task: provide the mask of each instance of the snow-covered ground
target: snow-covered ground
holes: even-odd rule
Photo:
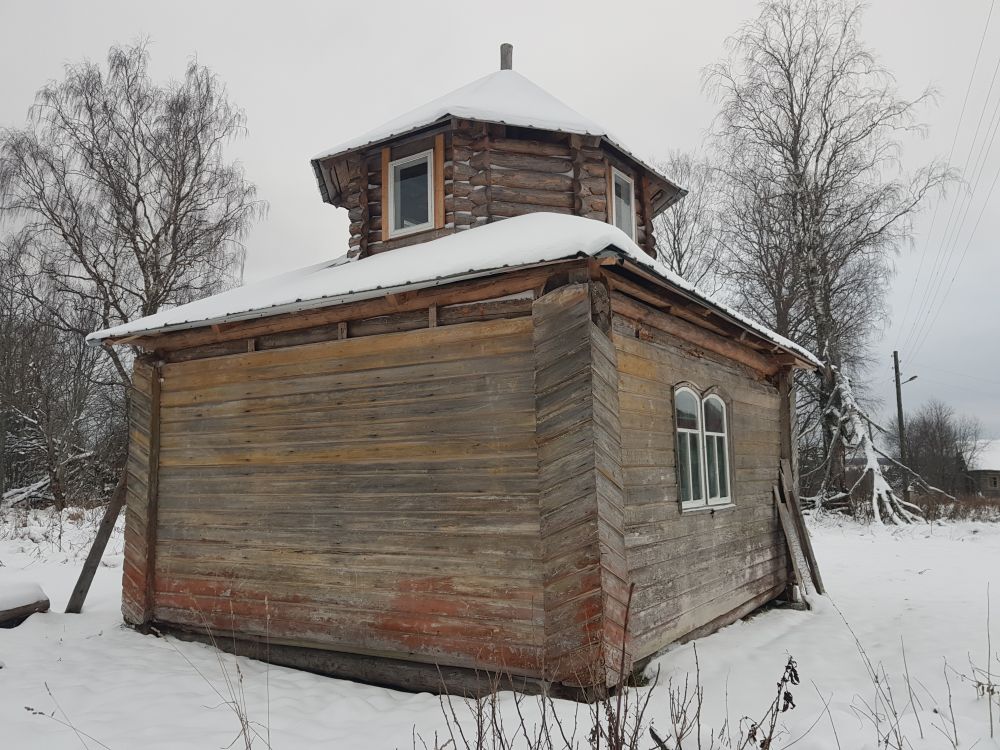
[[[139,635],[123,627],[120,618],[121,535],[114,536],[82,616],[61,614],[79,570],[95,520],[65,521],[62,526],[40,514],[14,536],[10,523],[0,525],[0,592],[17,582],[38,581],[52,600],[53,612],[35,615],[18,628],[0,631],[0,748],[203,748],[244,747],[238,719],[227,703],[231,696],[226,676],[245,697],[247,718],[262,736],[253,747],[294,748],[412,748],[416,732],[431,744],[448,733],[437,697],[392,691],[239,660],[204,646]],[[833,605],[840,609],[873,663],[884,666],[898,710],[906,714],[901,730],[909,748],[950,748],[951,719],[945,661],[956,671],[948,671],[959,748],[1000,748],[991,736],[987,703],[957,673],[971,673],[970,661],[986,666],[987,585],[1000,569],[1000,524],[961,523],[873,529],[828,519],[813,525],[815,545],[831,596],[812,612],[770,610],[696,642],[705,696],[703,746],[709,748],[708,728],[721,729],[728,714],[733,739],[742,716],[763,714],[789,654],[797,660],[802,684],[792,689],[797,709],[781,715],[784,734],[775,747],[786,747],[804,734],[796,747],[853,750],[879,747],[874,725],[864,716],[876,702],[875,689],[850,631]],[[674,648],[654,663],[661,673],[647,712],[661,735],[669,734],[668,679],[676,683],[695,668],[691,644]],[[995,589],[993,653],[1000,651],[1000,584]],[[901,653],[904,645],[920,726],[911,708]],[[557,710],[571,717],[576,704],[558,702]],[[500,701],[514,720],[510,694]],[[1000,737],[1000,705],[996,705],[995,722]]]

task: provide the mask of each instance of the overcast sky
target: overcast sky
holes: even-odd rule
[[[514,68],[617,135],[637,154],[653,159],[673,149],[699,149],[715,109],[700,88],[700,70],[723,55],[725,38],[756,10],[749,0],[713,0],[709,2],[471,2],[265,3],[243,2],[64,2],[0,0],[0,125],[22,125],[36,89],[47,80],[60,77],[65,62],[103,58],[111,44],[149,36],[154,77],[178,77],[192,54],[227,81],[232,99],[247,110],[250,134],[232,149],[270,205],[270,214],[248,238],[247,280],[342,254],[347,244],[347,212],[322,203],[308,161],[314,154],[497,68],[499,42],[514,43]],[[917,222],[915,242],[901,253],[873,378],[883,417],[892,414],[891,351],[901,349],[905,377],[920,376],[903,388],[908,409],[935,396],[982,420],[989,435],[1000,439],[1000,256],[995,239],[1000,231],[1000,191],[985,201],[1000,164],[1000,144],[989,157],[964,223],[965,203],[957,204],[952,225],[963,229],[954,244],[941,238],[953,210],[951,202],[931,203]],[[960,129],[956,130],[991,1],[874,0],[866,15],[865,37],[897,77],[903,96],[915,96],[928,84],[940,91],[939,103],[925,112],[928,137],[907,147],[904,163],[913,167],[935,156],[946,157],[958,132],[952,163],[964,165],[982,112],[986,109],[971,161],[975,160],[1000,95],[1000,78],[988,103],[985,98],[1000,57],[1000,7],[992,19]],[[927,335],[910,333],[915,322],[923,323]],[[982,221],[969,241],[981,209]]]

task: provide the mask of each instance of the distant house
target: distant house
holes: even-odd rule
[[[809,352],[710,299],[656,260],[651,220],[685,193],[592,123],[510,69],[500,70],[314,159],[322,199],[348,211],[352,223],[347,255],[90,335],[92,343],[138,347],[132,394],[123,608],[127,623],[198,637],[211,628],[222,641],[292,666],[421,690],[462,685],[482,670],[582,687],[615,679],[623,642],[631,663],[647,658],[678,639],[712,631],[783,595],[789,587],[789,556],[772,494],[782,459],[793,459],[793,373],[819,364]]]
[[[975,460],[976,468],[968,471],[973,483],[973,491],[987,497],[1000,497],[1000,439],[988,443],[981,447],[978,455]]]

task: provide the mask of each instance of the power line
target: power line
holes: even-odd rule
[[[962,107],[947,160],[950,165],[955,150],[973,84],[990,24],[996,0],[992,0],[967,86]],[[901,322],[901,327],[904,327],[921,274],[940,205],[938,200],[933,215],[931,225],[926,237],[918,268]],[[943,247],[939,249],[932,268],[930,279],[925,286],[925,291],[911,324],[902,348],[906,347],[913,336],[917,323],[921,318],[921,309],[929,303],[927,293],[934,278],[933,268],[936,268],[943,251]],[[970,158],[986,107],[995,82],[997,71],[1000,67],[1000,58],[994,72],[993,77],[977,126],[970,149]],[[951,222],[951,216],[954,212],[954,204],[941,240],[946,239]],[[969,156],[966,160],[967,168]]]
[[[949,281],[948,276],[951,269],[951,262],[957,248],[983,174],[1000,126],[1000,120],[996,117],[1000,108],[1000,97],[999,95],[987,131],[989,138],[981,143],[972,171],[972,184],[969,192],[963,196],[961,218],[950,237],[946,237],[944,248],[945,262],[936,275],[929,283],[927,289],[933,288],[924,318],[918,320],[914,329],[910,357],[916,356],[932,330],[948,296],[977,231],[983,215],[995,189],[1000,168],[995,176],[961,255]],[[970,158],[975,146],[974,141],[970,146]],[[996,67],[1000,70],[1000,57]],[[988,103],[988,99],[984,104],[983,113]],[[934,309],[934,303],[938,303],[937,310]]]
[[[924,363],[916,363],[914,366],[919,369],[929,369],[953,376],[962,377],[976,380],[991,384],[1000,385],[1000,380],[995,380],[982,377],[954,371],[941,368],[935,365],[931,365]]]
[[[972,169],[972,184],[969,192],[963,195],[961,217],[952,234],[945,238],[944,263],[937,275],[928,283],[933,285],[933,289],[924,319],[919,321],[914,333],[913,346],[924,339],[933,326],[931,315],[934,303],[940,300],[939,306],[932,318],[936,320],[951,288],[950,283],[942,296],[941,290],[947,278],[951,264],[970,211],[1000,126],[1000,119],[996,116],[1000,110],[1000,96],[998,96],[987,132],[990,136],[982,141]],[[981,210],[962,256],[955,269],[956,273],[962,262],[984,212]],[[993,188],[992,184],[984,206],[988,204]],[[970,156],[975,147],[974,141],[970,148]],[[998,58],[997,68],[1000,69],[1000,58]],[[984,112],[988,101],[984,105]]]
[[[949,282],[936,313],[931,321],[929,326],[913,352],[913,356],[917,355],[922,347],[934,325],[944,305],[944,302],[956,279],[967,254],[970,246],[995,189],[1000,178],[1000,169],[999,167],[992,183],[989,191],[978,216],[975,224],[952,276]]]
[[[978,395],[992,398],[996,398],[998,394],[995,392],[987,392],[966,386],[962,384],[948,383],[930,378],[922,378],[927,382],[928,382],[951,389],[955,389]]]
[[[929,283],[928,289],[933,288],[923,318],[915,322],[910,357],[915,356],[915,348],[927,337],[946,300],[951,287],[951,283],[942,291],[948,276],[961,234],[965,227],[982,175],[985,170],[985,158],[979,163],[975,164],[973,170],[974,178],[972,186],[964,203],[960,221],[955,230],[945,241],[945,261]],[[985,208],[988,204],[996,184],[995,177],[977,218],[976,222],[954,272],[957,274],[979,225]],[[1000,125],[999,120],[991,135],[985,155],[988,159]],[[998,109],[1000,109],[1000,97],[998,97]],[[934,304],[938,305],[935,312]]]

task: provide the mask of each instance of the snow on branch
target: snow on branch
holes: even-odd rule
[[[837,418],[839,437],[845,449],[861,455],[864,459],[865,465],[861,476],[850,489],[851,496],[855,497],[866,481],[870,479],[870,493],[868,499],[873,520],[880,524],[887,522],[897,524],[912,523],[921,520],[921,512],[918,507],[899,498],[884,476],[879,459],[880,451],[876,448],[866,427],[870,420],[859,405],[854,395],[850,379],[835,366],[828,364],[835,384],[835,392],[839,397],[839,411],[833,406],[828,406],[829,413]]]
[[[13,507],[30,501],[34,499],[52,500],[51,494],[47,492],[51,481],[50,477],[44,477],[36,482],[19,488],[15,488],[7,491],[0,498],[0,509]]]

